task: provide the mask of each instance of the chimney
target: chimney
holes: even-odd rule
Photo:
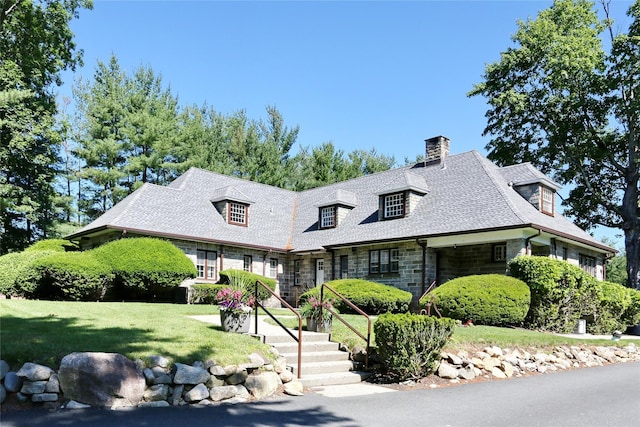
[[[450,141],[447,137],[441,136],[438,136],[424,140],[426,144],[426,149],[425,164],[433,162],[437,160],[442,164],[445,159],[450,153]]]

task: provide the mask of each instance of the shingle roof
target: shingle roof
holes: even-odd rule
[[[194,239],[301,252],[321,250],[327,247],[397,239],[403,240],[430,236],[536,225],[602,247],[601,243],[560,215],[550,216],[540,212],[516,192],[509,182],[543,179],[552,182],[529,164],[500,168],[475,151],[448,156],[443,167],[439,164],[418,164],[374,174],[297,193],[253,182],[192,168],[167,187],[145,184],[98,219],[70,237],[83,235],[101,227],[127,228]],[[378,221],[379,193],[401,188],[416,190],[423,195],[408,217],[386,221]],[[242,198],[251,201],[248,227],[227,224],[211,202],[212,197]],[[318,229],[318,208],[332,203],[343,204],[352,208],[335,229]]]

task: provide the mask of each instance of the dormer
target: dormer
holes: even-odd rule
[[[249,206],[254,203],[243,193],[234,187],[224,187],[217,190],[210,200],[213,204],[218,212],[225,220],[228,224],[242,226],[249,226]]]
[[[407,171],[404,171],[399,175],[386,186],[375,194],[379,197],[378,220],[388,220],[402,218],[409,216],[422,198],[428,191],[425,178],[421,176]]]
[[[533,206],[541,212],[548,215],[553,216],[555,215],[555,194],[561,187],[552,181],[545,178],[537,178],[533,180],[516,182],[512,183],[513,188],[523,197],[529,201]]]
[[[321,203],[317,205],[319,211],[318,224],[318,229],[328,229],[337,227],[352,209],[357,206],[357,198],[355,194],[345,190],[338,189]]]

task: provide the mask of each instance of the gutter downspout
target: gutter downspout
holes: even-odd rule
[[[427,242],[422,242],[418,239],[416,239],[416,243],[422,248],[422,257],[421,280],[421,295],[423,295],[426,290],[426,254]]]
[[[525,245],[526,255],[530,256],[531,255],[530,244],[530,240],[535,237],[537,237],[541,235],[542,231],[543,230],[539,229],[537,230],[537,234],[535,234],[526,238],[525,241]]]

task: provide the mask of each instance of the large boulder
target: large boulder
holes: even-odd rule
[[[270,371],[254,374],[248,376],[245,383],[245,386],[256,399],[261,399],[272,395],[277,391],[278,387],[281,383],[277,373]]]
[[[65,398],[95,406],[118,407],[137,406],[142,399],[145,391],[145,380],[143,375],[136,369],[136,365],[123,355],[112,353],[77,352],[67,355],[62,359],[59,371],[60,386],[64,394]]]

